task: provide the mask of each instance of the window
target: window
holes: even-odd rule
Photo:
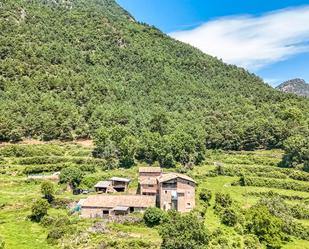
[[[191,206],[191,203],[187,203],[187,206]]]
[[[151,184],[149,184],[149,185],[147,186],[151,188],[155,186]]]
[[[167,194],[167,191],[165,189],[165,194]]]
[[[177,188],[177,181],[172,181],[168,182],[163,182],[162,185],[163,188]]]

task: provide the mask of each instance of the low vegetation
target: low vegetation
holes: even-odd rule
[[[92,155],[93,148],[85,147],[70,143],[53,143],[37,145],[8,145],[0,147],[1,160],[0,189],[0,230],[1,244],[5,243],[5,248],[25,249],[76,248],[120,248],[152,249],[169,248],[177,241],[177,248],[187,248],[188,243],[196,248],[220,249],[224,248],[263,249],[267,248],[300,249],[307,248],[309,237],[308,231],[309,223],[308,205],[309,197],[306,178],[308,173],[298,168],[282,168],[280,164],[285,154],[278,150],[245,152],[206,150],[204,162],[197,166],[187,167],[177,163],[176,169],[164,168],[165,171],[173,170],[184,172],[194,178],[198,184],[196,191],[197,206],[192,214],[182,215],[164,212],[156,208],[149,209],[143,214],[134,214],[124,219],[108,220],[86,220],[79,218],[75,203],[85,195],[74,195],[68,186],[89,189],[93,188],[97,181],[107,179],[113,176],[128,177],[132,179],[129,191],[134,191],[137,186],[137,167],[133,166],[120,168],[116,166],[108,169],[107,159],[94,159]],[[39,166],[43,168],[39,174],[43,176],[51,174],[50,165],[41,160],[41,164],[16,164],[26,158],[30,161],[34,158],[45,156],[65,158],[62,169],[61,183],[56,183],[27,179],[24,169],[28,167]],[[146,165],[136,160],[137,166]],[[266,226],[267,221],[274,225],[270,227]],[[30,227],[26,234],[23,227]]]

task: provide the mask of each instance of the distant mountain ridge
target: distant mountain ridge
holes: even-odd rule
[[[284,82],[278,86],[276,88],[283,92],[292,93],[301,96],[309,97],[309,84],[304,81],[306,80],[295,78],[297,79],[292,79]]]

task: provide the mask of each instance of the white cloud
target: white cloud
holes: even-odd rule
[[[267,65],[284,60],[294,55],[305,52],[309,52],[309,6],[302,6],[304,7],[285,9],[274,12],[267,13],[261,16],[233,16],[222,18],[208,22],[192,30],[174,32],[169,34],[174,38],[194,46],[206,53],[221,58],[226,62],[244,67],[253,70],[257,70]]]

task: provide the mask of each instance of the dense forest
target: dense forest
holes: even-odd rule
[[[103,157],[118,158],[123,165],[130,165],[134,159],[142,159],[150,162],[159,160],[161,164],[172,165],[176,162],[189,163],[197,163],[203,159],[203,151],[207,148],[234,150],[250,150],[262,148],[282,148],[287,139],[304,138],[309,129],[309,100],[304,98],[282,93],[273,89],[256,76],[241,68],[227,64],[192,47],[172,39],[155,28],[138,22],[112,0],[3,0],[0,7],[0,141],[16,141],[26,138],[45,140],[59,139],[66,140],[81,138],[95,138],[99,145],[94,154]],[[307,158],[307,154],[300,158],[300,165]]]

